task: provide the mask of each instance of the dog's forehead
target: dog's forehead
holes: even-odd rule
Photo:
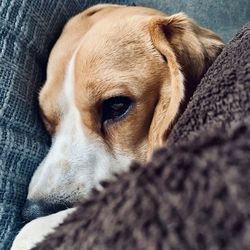
[[[144,55],[146,51],[145,52],[146,42],[148,47],[151,40],[148,29],[148,20],[141,16],[133,16],[131,17],[126,17],[118,19],[114,22],[112,17],[103,19],[102,21],[96,23],[83,37],[79,43],[78,51],[81,57],[81,62],[84,66],[88,66],[98,64],[102,64],[103,60],[112,64],[112,66],[119,65],[116,60],[121,61],[121,59],[126,60],[127,58],[131,59],[131,57],[137,55],[133,58],[133,62]]]
[[[74,81],[75,97],[81,100],[82,104],[85,97],[90,106],[99,98],[110,90],[120,89],[121,94],[124,94],[138,91],[138,87],[142,87],[147,85],[140,86],[136,83],[145,82],[149,82],[151,75],[155,75],[159,68],[155,63],[154,58],[159,57],[158,52],[153,48],[148,30],[147,24],[152,14],[156,14],[154,10],[143,8],[117,8],[117,11],[110,12],[108,15],[101,16],[84,34],[78,42],[74,41],[77,45],[75,49],[76,54],[74,68],[69,74],[74,74]],[[48,80],[43,89],[40,101],[41,106],[52,113],[58,108],[52,106],[62,89],[68,66],[73,54],[73,50],[68,44],[72,35],[67,31],[57,45],[51,58],[48,68]],[[67,46],[62,45],[67,41]],[[51,104],[47,101],[51,99]],[[155,67],[152,67],[152,61]]]
[[[135,24],[135,20],[121,20],[115,24],[111,23],[110,20],[94,27],[83,37],[76,56],[75,67],[75,74],[76,94],[84,93],[85,98],[89,92],[91,97],[88,99],[97,100],[95,94],[102,95],[112,90],[125,94],[130,92],[135,94],[140,88],[144,87],[150,78],[156,75],[160,68],[161,58],[158,52],[153,48],[147,28],[146,23],[142,21]]]

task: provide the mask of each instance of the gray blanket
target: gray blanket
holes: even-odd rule
[[[38,250],[73,249],[99,249],[103,250],[118,249],[211,249],[250,249],[250,136],[250,22],[236,36],[220,55],[205,75],[193,96],[186,110],[175,126],[170,136],[167,147],[156,152],[152,160],[145,168],[136,163],[131,167],[131,171],[118,177],[117,181],[110,183],[106,183],[106,190],[102,193],[96,193],[93,198],[81,204],[76,212],[67,218],[65,222],[51,235],[34,249]]]

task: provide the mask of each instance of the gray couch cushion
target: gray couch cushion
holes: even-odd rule
[[[208,0],[204,1],[200,0],[137,0],[136,4],[140,5],[151,6],[157,8],[170,14],[176,13],[181,11],[187,13],[191,17],[196,20],[199,24],[203,26],[211,29],[218,33],[227,43],[239,29],[243,25],[248,21],[250,21],[250,0],[237,0],[239,1],[231,0]]]

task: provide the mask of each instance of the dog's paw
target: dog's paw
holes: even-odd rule
[[[54,214],[43,217],[38,218],[30,222],[24,226],[16,237],[12,245],[11,250],[27,250],[31,249],[36,246],[35,245],[43,240],[45,236],[53,232],[55,227],[56,227],[61,223],[62,223],[66,216],[74,211],[75,211],[76,208],[72,208]]]

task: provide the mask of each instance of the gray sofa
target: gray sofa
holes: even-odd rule
[[[49,53],[63,26],[70,17],[89,6],[101,1],[67,0],[50,1],[14,0],[12,1],[1,1],[0,6],[0,249],[7,250],[16,234],[23,224],[21,216],[21,210],[26,198],[28,185],[32,174],[47,152],[50,144],[50,139],[43,126],[39,114],[37,100],[37,93],[46,78],[46,65]],[[183,1],[177,0],[173,1],[167,0],[156,1],[143,0],[130,2],[123,0],[100,2],[124,3],[156,7],[168,13],[184,11],[203,25],[218,32],[226,42],[230,40],[234,33],[245,23],[250,19],[250,4],[248,0],[233,1],[233,0],[208,1],[190,0]]]

